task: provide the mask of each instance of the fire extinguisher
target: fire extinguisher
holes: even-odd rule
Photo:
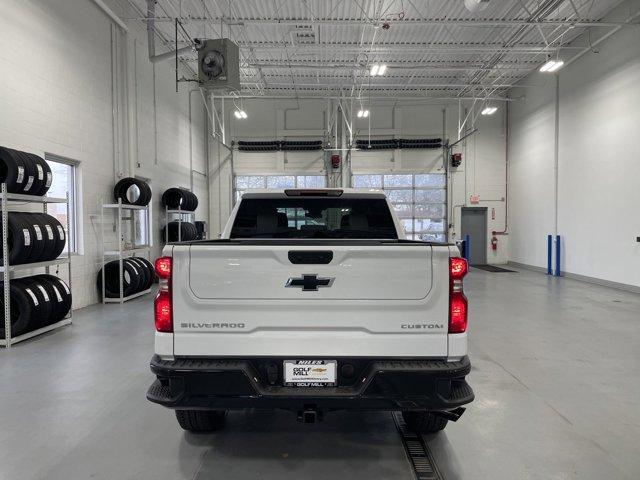
[[[493,251],[496,251],[498,246],[498,240],[496,236],[493,236],[491,239],[491,247]]]
[[[336,154],[332,154],[330,159],[331,161],[331,165],[333,169],[338,169],[340,166],[341,159],[340,155]]]

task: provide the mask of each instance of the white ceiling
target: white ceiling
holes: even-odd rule
[[[156,53],[175,49],[175,17],[179,18],[185,30],[178,29],[178,48],[188,46],[192,38],[210,38],[229,37],[240,45],[242,94],[273,96],[313,96],[342,95],[368,97],[500,97],[515,83],[540,66],[548,55],[555,55],[562,45],[562,57],[569,58],[582,50],[585,45],[566,45],[591,26],[605,32],[618,24],[600,21],[620,0],[491,0],[484,11],[473,13],[466,9],[462,0],[158,0],[156,6]],[[130,17],[143,22],[147,11],[147,0],[129,0]],[[388,64],[387,74],[382,77],[369,77],[369,66],[375,62]],[[187,52],[179,56],[195,70],[195,54]]]

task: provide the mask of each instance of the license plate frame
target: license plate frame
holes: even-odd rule
[[[302,388],[307,387],[333,387],[337,385],[337,360],[283,360],[283,386],[298,387]]]

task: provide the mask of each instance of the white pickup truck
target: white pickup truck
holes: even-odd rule
[[[468,267],[455,245],[406,240],[402,226],[383,192],[346,189],[293,190],[246,192],[233,211],[220,239],[167,244],[155,267],[161,283],[155,302],[155,350],[150,369],[158,377],[148,390],[147,399],[175,410],[180,427],[190,431],[210,431],[223,427],[227,410],[253,408],[286,409],[297,413],[300,421],[313,422],[332,410],[378,410],[401,411],[409,428],[421,433],[443,430],[448,420],[457,420],[475,395],[465,379],[471,368],[467,353],[467,301],[461,284]]]

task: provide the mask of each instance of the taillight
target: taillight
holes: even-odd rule
[[[453,257],[449,259],[450,267],[450,278],[453,280],[461,280],[466,274],[468,270],[468,267],[466,259],[457,257]]]
[[[155,264],[155,271],[157,275],[160,279],[169,279],[171,275],[172,265],[172,257],[160,257],[156,259]]]
[[[154,311],[155,327],[158,332],[173,332],[172,309],[171,286],[172,261],[171,257],[160,257],[155,262],[155,271],[159,279],[159,289],[154,301]]]
[[[173,330],[171,296],[170,292],[166,290],[159,290],[154,301],[154,309],[155,327],[158,332],[173,332]]]
[[[468,270],[467,261],[463,258],[454,257],[449,259],[450,289],[449,316],[449,333],[462,333],[466,331],[468,314],[468,305],[467,300],[463,292],[463,278],[466,274]]]

